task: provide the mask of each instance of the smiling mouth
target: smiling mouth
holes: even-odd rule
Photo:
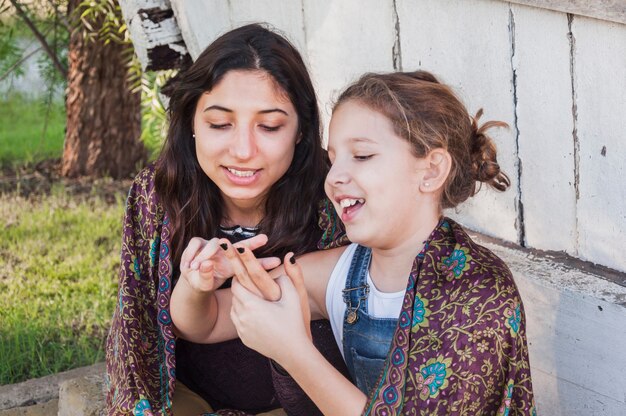
[[[357,211],[365,204],[365,200],[360,198],[344,198],[339,201],[339,204],[342,209],[341,218],[344,223],[352,220]]]
[[[359,199],[345,198],[340,201],[340,206],[344,209],[352,207],[356,205],[357,204],[361,204],[361,206],[364,202],[364,199]]]
[[[258,170],[240,170],[232,168],[226,167],[226,168],[229,172],[235,176],[242,178],[248,178],[253,176],[257,171]]]

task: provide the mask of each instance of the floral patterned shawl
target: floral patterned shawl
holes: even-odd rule
[[[433,232],[423,250],[416,259],[408,283],[399,320],[381,377],[364,410],[364,415],[493,415],[535,415],[522,302],[510,271],[502,261],[489,250],[473,242],[461,227],[450,219],[444,218]]]
[[[158,201],[154,185],[154,166],[149,166],[138,174],[129,192],[123,227],[118,299],[106,345],[107,379],[107,414],[116,416],[125,415],[147,416],[152,415],[170,415],[172,395],[175,382],[175,352],[176,340],[172,330],[169,306],[172,288],[172,277],[173,267],[170,252],[171,231],[168,216]],[[329,201],[323,201],[320,207],[320,227],[325,230],[318,248],[329,248],[346,243],[343,230]]]

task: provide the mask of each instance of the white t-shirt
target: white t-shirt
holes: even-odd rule
[[[343,323],[347,305],[344,301],[342,291],[345,287],[349,269],[357,246],[357,244],[351,244],[342,254],[334,268],[330,277],[326,290],[326,306],[333,333],[340,350],[343,356]],[[402,307],[405,290],[391,293],[387,293],[379,291],[372,282],[370,275],[368,270],[367,277],[367,282],[370,288],[368,299],[368,315],[378,318],[398,318]]]

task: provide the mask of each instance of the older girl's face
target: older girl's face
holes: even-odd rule
[[[266,72],[253,70],[234,70],[227,73],[213,89],[200,97],[195,112],[193,125],[196,152],[199,164],[208,177],[218,186],[224,199],[228,217],[236,221],[237,211],[259,214],[269,190],[287,171],[292,161],[297,141],[298,121],[296,110],[286,94]],[[257,218],[239,219],[238,222],[254,222],[260,220],[257,214]]]

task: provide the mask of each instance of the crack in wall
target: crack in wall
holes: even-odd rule
[[[395,37],[394,44],[392,50],[392,55],[393,67],[395,71],[403,71],[402,61],[401,46],[400,29],[399,16],[397,10],[397,5],[396,0],[393,0],[393,17],[394,23]]]
[[[526,247],[526,243],[523,200],[522,185],[522,160],[520,154],[518,118],[517,107],[518,107],[517,86],[517,72],[515,64],[515,55],[516,51],[515,36],[515,20],[513,10],[509,6],[509,29],[511,45],[511,56],[510,60],[512,73],[512,85],[514,110],[513,114],[515,134],[516,163],[518,180],[517,183],[517,200],[516,208],[517,214],[516,223],[516,227],[518,235],[518,242],[522,247]]]
[[[578,202],[580,198],[579,179],[580,181],[580,144],[577,129],[577,120],[578,114],[577,110],[576,89],[575,53],[576,49],[576,40],[572,30],[574,18],[574,14],[567,14],[568,26],[568,31],[567,35],[569,40],[570,48],[570,75],[571,83],[572,105],[573,128],[572,132],[573,144],[574,174],[575,206],[574,231],[575,235],[575,255],[578,255],[579,238],[578,215]]]
[[[305,48],[304,52],[307,57],[307,63],[310,63],[308,48],[308,37],[306,23],[306,17],[304,0],[301,0],[301,9],[302,23],[303,37],[304,43],[303,47]]]
[[[232,1],[231,0],[227,0],[228,13],[229,17],[229,24],[231,29],[235,28],[234,27],[234,19],[233,14],[234,14]]]

